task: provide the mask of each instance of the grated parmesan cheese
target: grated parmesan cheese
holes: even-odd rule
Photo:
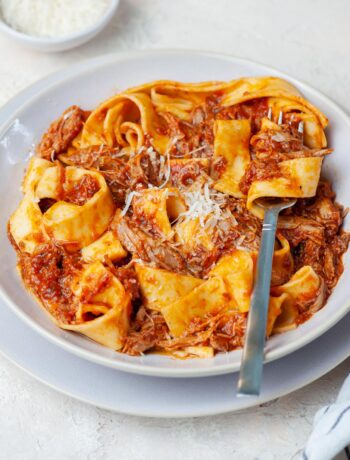
[[[222,208],[226,203],[226,199],[224,195],[209,188],[208,183],[204,183],[203,191],[201,190],[188,191],[183,193],[188,208],[186,212],[180,214],[179,217],[188,220],[192,220],[198,218],[201,226],[203,227],[210,226],[215,226],[216,223],[223,218],[222,212]]]
[[[140,193],[135,191],[131,191],[127,196],[124,208],[123,209],[121,212],[121,216],[124,217],[129,209],[132,203],[134,196],[139,196],[140,194]]]
[[[91,26],[105,13],[111,0],[11,0],[0,0],[1,12],[4,20],[13,28],[28,35],[46,37],[59,37],[73,34]]]
[[[163,171],[164,178],[165,178],[163,183],[156,188],[162,189],[160,188],[162,188],[167,184],[170,179],[171,171],[170,160],[170,156],[169,152],[166,152],[166,160],[167,158],[166,166],[162,166],[166,168],[164,172]],[[164,165],[164,163],[162,164]]]

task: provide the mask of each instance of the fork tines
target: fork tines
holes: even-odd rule
[[[281,110],[279,113],[278,121],[278,125],[281,125],[283,122],[283,113]]]
[[[301,134],[303,134],[304,130],[304,122],[302,121],[300,121],[298,125],[298,132]],[[282,125],[283,121],[283,112],[281,111],[279,112],[278,121],[278,125]],[[273,108],[269,107],[267,115],[268,120],[272,120],[272,109]],[[289,119],[289,123],[291,126],[293,119],[294,121],[294,114],[292,114],[290,120]]]

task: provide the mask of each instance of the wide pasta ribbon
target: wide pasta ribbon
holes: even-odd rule
[[[135,194],[132,202],[132,206],[135,218],[140,221],[143,225],[152,229],[152,231],[163,237],[169,238],[173,233],[171,222],[179,217],[179,215],[186,210],[186,206],[185,202],[177,188],[172,187],[163,189],[155,188],[141,190]]]
[[[37,199],[35,195],[36,189],[41,177],[48,168],[52,167],[52,163],[44,159],[33,157],[30,163],[22,185],[22,190],[24,196],[17,209],[10,218],[9,223],[9,231],[20,250],[32,254],[37,246],[47,240],[47,236],[43,224],[42,217],[42,213],[39,207]]]
[[[68,324],[60,322],[59,326],[64,329],[81,333],[106,346],[116,350],[120,349],[123,345],[129,326],[129,318],[131,310],[130,301],[130,296],[125,290],[121,282],[104,267],[101,262],[95,262],[86,266],[73,282],[72,289],[78,302],[78,307],[74,323]],[[95,293],[91,296],[91,292]]]
[[[46,299],[38,289],[36,293],[60,327],[81,333],[108,347],[125,352],[142,352],[144,347],[167,350],[167,343],[178,344],[186,338],[178,356],[212,356],[216,347],[209,338],[208,322],[228,317],[234,327],[226,336],[229,340],[239,327],[238,341],[230,344],[229,350],[241,345],[253,287],[261,222],[263,211],[256,202],[261,198],[308,198],[316,194],[323,158],[331,150],[325,150],[327,118],[311,104],[287,81],[274,77],[254,77],[222,82],[182,83],[165,80],[154,81],[125,91],[110,98],[94,110],[75,119],[69,111],[53,123],[44,137],[43,145],[57,140],[58,150],[45,149],[45,157],[56,161],[35,157],[31,161],[22,186],[24,197],[9,222],[9,232],[28,271],[38,262],[39,270],[46,273],[39,260],[47,247],[53,248],[49,254],[54,283],[58,286],[58,300]],[[325,290],[323,279],[307,264],[296,271],[289,241],[279,232],[276,237],[266,335],[290,330],[323,305]],[[191,346],[191,335],[196,325],[208,332],[200,346]],[[131,308],[139,309],[141,293],[142,307],[133,323],[128,337]],[[28,283],[32,289],[44,280],[36,273],[38,281]],[[157,337],[156,321],[160,321],[163,337]],[[293,221],[306,220],[295,213]],[[124,208],[117,211],[113,199]],[[297,266],[303,259],[295,258]],[[145,311],[147,319],[139,318]],[[137,336],[140,341],[132,348]]]
[[[85,176],[89,175],[97,181],[99,189],[95,194],[82,205],[79,205],[59,200],[52,206],[48,210],[43,217],[43,223],[46,231],[51,237],[60,242],[70,243],[77,248],[81,248],[88,245],[98,238],[106,229],[114,213],[115,207],[113,203],[112,196],[102,175],[92,171],[88,171],[82,168],[68,167],[65,170],[66,183],[71,187]]]
[[[214,188],[222,193],[226,193],[238,198],[243,197],[243,194],[239,186],[241,180],[250,162],[249,143],[251,135],[250,120],[216,120],[214,130],[215,134],[214,149],[214,158],[221,158],[225,163],[223,172],[220,177],[215,183]]]
[[[49,161],[34,157],[31,161],[23,185],[24,197],[15,213],[11,217],[9,223],[9,229],[18,247],[24,252],[33,253],[37,246],[51,238],[66,245],[66,249],[79,249],[90,244],[104,233],[113,215],[115,208],[110,192],[102,175],[92,171],[74,167],[68,167],[63,170]],[[99,189],[82,205],[72,203],[61,200],[63,186],[68,192],[76,186],[86,176],[93,178]],[[39,206],[40,199],[54,199],[56,201],[44,214]],[[63,171],[65,177],[60,177]]]
[[[306,145],[312,148],[323,148],[326,144],[326,139],[323,131],[328,122],[327,118],[316,108],[302,97],[298,90],[294,86],[282,79],[274,77],[256,77],[254,78],[244,78],[227,82],[182,83],[164,80],[155,81],[129,89],[107,100],[91,113],[85,123],[82,131],[73,143],[76,148],[94,145],[122,146],[137,151],[144,145],[146,135],[154,148],[160,153],[164,154],[173,140],[172,136],[164,131],[164,125],[158,113],[171,113],[180,120],[189,121],[195,107],[205,103],[206,98],[211,94],[216,94],[219,99],[219,103],[222,108],[234,106],[254,99],[267,98],[267,105],[271,108],[273,120],[277,121],[280,111],[287,113],[297,112],[299,118],[304,121]]]
[[[112,147],[117,143],[122,146],[130,146],[134,151],[138,151],[144,144],[146,135],[152,139],[153,146],[161,153],[165,153],[169,143],[169,138],[159,132],[160,123],[151,101],[149,95],[141,93],[129,94],[125,93],[113,97],[105,102],[92,112],[85,123],[84,127],[78,142],[78,146],[82,148],[94,145],[107,145]]]
[[[256,200],[260,198],[274,197],[279,198],[305,198],[314,196],[318,185],[321,169],[323,159],[318,157],[310,157],[306,158],[301,158],[283,161],[279,163],[279,175],[265,180],[257,180],[253,182],[249,190],[247,200],[247,208],[258,217],[263,218],[264,213],[263,209],[256,204]]]
[[[178,337],[185,333],[192,320],[220,313],[248,312],[253,287],[255,266],[257,253],[235,249],[221,258],[210,272],[207,281],[192,276],[182,275],[137,263],[135,267],[142,294],[146,307],[152,310],[160,311],[163,315],[173,336]],[[319,287],[319,280],[316,274],[310,271],[310,266],[306,275],[305,270],[297,272],[289,281],[290,271],[285,269],[281,279],[288,279],[287,283],[272,289],[270,299],[267,328],[267,336],[284,328],[295,327],[295,323],[298,312],[297,304],[301,297],[314,294],[315,282]],[[275,274],[284,263],[288,267],[289,256],[289,246],[283,237],[279,235],[281,246],[275,250],[273,263]],[[291,285],[296,286],[297,295],[293,296],[289,293]],[[276,327],[276,319],[281,318]]]

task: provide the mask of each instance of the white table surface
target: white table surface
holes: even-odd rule
[[[313,384],[269,404],[232,414],[199,419],[171,420],[144,419],[106,412],[73,400],[45,387],[0,356],[0,459],[23,460],[59,459],[178,460],[255,459],[264,460],[296,458],[310,432],[314,413],[321,406],[333,401],[350,367],[350,359]],[[243,0],[121,0],[121,5],[111,25],[96,39],[84,46],[66,53],[46,55],[28,51],[4,37],[0,36],[0,105],[24,87],[49,73],[83,59],[111,52],[150,48],[194,48],[223,52],[252,59],[280,69],[306,82],[325,93],[346,109],[350,109],[350,2],[346,0]]]

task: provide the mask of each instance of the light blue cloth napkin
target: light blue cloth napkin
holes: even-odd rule
[[[309,438],[301,457],[304,460],[330,460],[343,450],[347,449],[348,458],[350,458],[350,452],[347,448],[350,444],[350,373],[343,385],[335,403],[320,409],[315,416],[313,426],[313,430]]]

